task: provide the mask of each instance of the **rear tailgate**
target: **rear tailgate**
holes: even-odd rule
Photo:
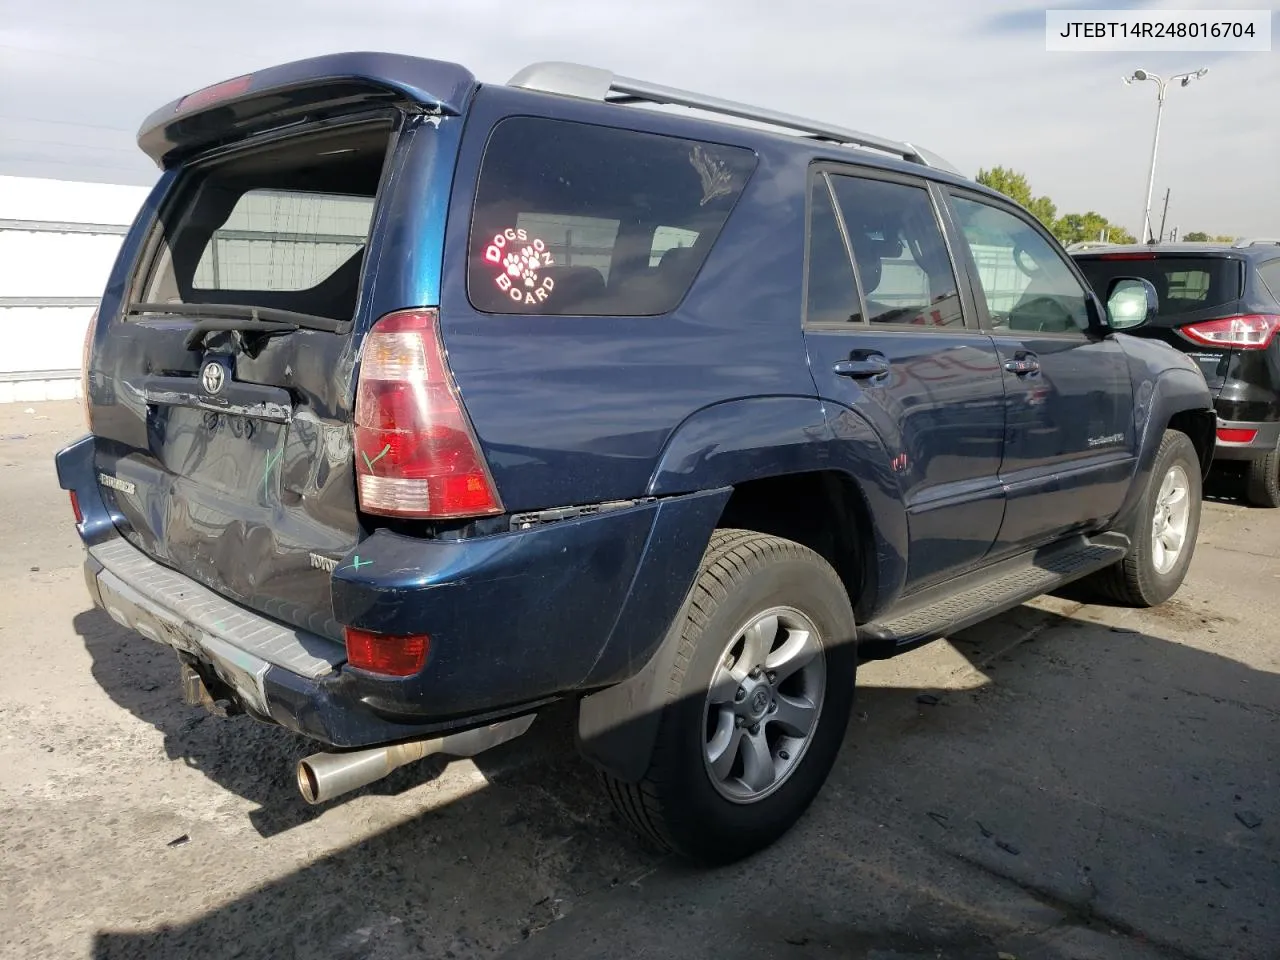
[[[138,139],[161,165],[178,169],[148,238],[123,270],[123,296],[107,296],[92,341],[88,396],[99,483],[120,532],[145,554],[242,604],[313,633],[341,638],[332,618],[329,574],[360,537],[352,455],[353,379],[362,333],[370,323],[365,251],[375,249],[397,132],[423,104],[409,102],[390,82],[350,76],[353,70],[326,69],[313,84],[297,83],[298,64],[276,69],[294,78],[284,94],[259,81],[235,81],[221,89],[235,102],[221,104],[216,93],[194,95],[173,108],[180,119],[153,122]],[[305,104],[308,122],[299,124],[288,103]],[[272,131],[281,123],[295,124],[287,137]],[[470,75],[455,67],[457,86]]]
[[[1196,342],[1178,330],[1192,324],[1231,315],[1237,312],[1243,291],[1243,262],[1235,258],[1184,253],[1141,253],[1082,255],[1075,258],[1097,294],[1104,299],[1112,281],[1121,277],[1134,277],[1148,280],[1155,286],[1159,299],[1159,311],[1152,323],[1133,332],[1162,340],[1191,357],[1200,368],[1215,399],[1221,393],[1234,351],[1230,348],[1212,346]]]

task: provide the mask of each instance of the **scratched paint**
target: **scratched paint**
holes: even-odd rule
[[[282,457],[283,451],[277,451],[274,453],[269,453],[264,464],[262,483],[262,489],[264,494],[267,492],[271,471],[275,465],[279,463]]]
[[[290,423],[293,418],[293,411],[286,405],[268,402],[249,404],[216,403],[197,396],[178,392],[147,388],[141,392],[148,404],[178,406],[283,423]]]
[[[386,456],[390,450],[390,443],[387,443],[384,447],[374,458],[370,459],[366,452],[360,451],[363,458],[369,471],[374,473],[374,465]]]

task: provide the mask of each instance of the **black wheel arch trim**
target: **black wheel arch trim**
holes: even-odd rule
[[[1199,455],[1202,479],[1208,475],[1216,444],[1216,418],[1211,393],[1198,370],[1172,367],[1135,383],[1134,400],[1135,431],[1138,438],[1136,465],[1130,488],[1111,527],[1125,533],[1136,518],[1164,432],[1179,419],[1191,424],[1200,423],[1201,437],[1191,437]]]

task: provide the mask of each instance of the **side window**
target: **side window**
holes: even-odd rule
[[[488,313],[597,316],[647,316],[670,312],[686,294],[753,171],[757,159],[751,150],[628,130],[544,118],[512,117],[499,122],[491,132],[478,178],[468,255],[467,291],[474,308]]]
[[[961,229],[972,254],[993,327],[999,331],[1025,331],[1049,333],[1080,333],[1087,329],[1089,321],[1087,293],[1058,252],[1026,221],[1002,209],[966,197],[954,196],[953,201]]]
[[[922,187],[842,175],[832,177],[834,190],[856,260],[869,322],[953,328],[962,328],[964,324],[956,277],[928,191]]]
[[[813,180],[810,215],[806,310],[806,322],[818,324],[860,322],[861,312],[854,273],[847,247],[839,227],[825,176],[819,176]]]
[[[1260,276],[1273,297],[1280,301],[1280,258],[1260,264],[1257,269]]]

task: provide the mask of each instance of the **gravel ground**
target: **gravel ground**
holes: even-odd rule
[[[313,810],[296,797],[291,764],[308,749],[300,739],[246,719],[220,720],[181,704],[173,655],[121,629],[89,606],[68,505],[53,476],[52,452],[82,431],[77,404],[0,405],[0,824],[0,956],[7,958],[551,958],[1155,958],[1264,960],[1280,955],[1280,513],[1245,508],[1223,489],[1208,504],[1187,586],[1161,609],[1132,611],[1049,597],[895,660],[864,666],[849,739],[824,792],[798,827],[771,850],[733,868],[697,873],[655,853],[620,829],[570,746],[571,717],[563,710],[541,716],[528,736],[474,761],[420,763],[343,802]]]

